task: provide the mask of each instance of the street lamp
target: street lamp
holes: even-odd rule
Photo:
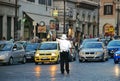
[[[98,2],[98,27],[97,32],[97,36],[99,36],[99,25],[100,15],[100,11],[99,13],[100,9],[100,0]]]
[[[119,1],[117,4],[117,26],[116,27],[117,35],[119,35],[119,10],[120,12],[119,5]]]
[[[15,20],[14,33],[14,38],[15,38],[17,37],[16,33],[17,34],[18,27],[17,14],[17,7],[18,9],[17,5],[18,7],[17,3],[18,5],[18,0],[15,0]],[[15,39],[15,40],[16,40],[17,39]]]
[[[65,23],[66,12],[65,7],[66,9],[65,1],[67,0],[64,0],[64,21],[63,30],[63,34],[65,34],[65,26],[66,28]]]

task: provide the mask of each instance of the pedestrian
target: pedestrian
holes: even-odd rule
[[[89,38],[93,38],[94,37],[90,34]]]
[[[12,36],[11,36],[9,41],[14,42],[14,40]]]
[[[4,37],[2,37],[2,41],[6,41],[6,38]]]
[[[60,46],[60,70],[63,75],[64,73],[64,71],[65,69],[68,75],[70,70],[69,67],[69,52],[71,55],[72,51],[72,48],[71,50],[72,46],[69,40],[67,40],[67,38],[66,34],[63,34],[61,38],[56,40],[59,42]]]
[[[78,45],[79,47],[78,42],[78,38],[75,38],[74,42],[74,46],[77,53],[78,51]]]
[[[102,41],[101,38],[98,38],[97,41],[101,42]]]

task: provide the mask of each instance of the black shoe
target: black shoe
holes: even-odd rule
[[[69,74],[69,71],[67,71],[67,74]]]
[[[64,74],[64,72],[61,72],[61,74]]]

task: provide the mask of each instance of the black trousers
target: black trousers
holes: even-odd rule
[[[61,73],[64,73],[64,68],[68,74],[69,72],[69,52],[63,51],[64,52],[60,52],[60,67]]]

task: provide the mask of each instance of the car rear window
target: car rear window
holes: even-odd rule
[[[42,43],[39,48],[39,50],[53,50],[57,49],[57,43]]]

